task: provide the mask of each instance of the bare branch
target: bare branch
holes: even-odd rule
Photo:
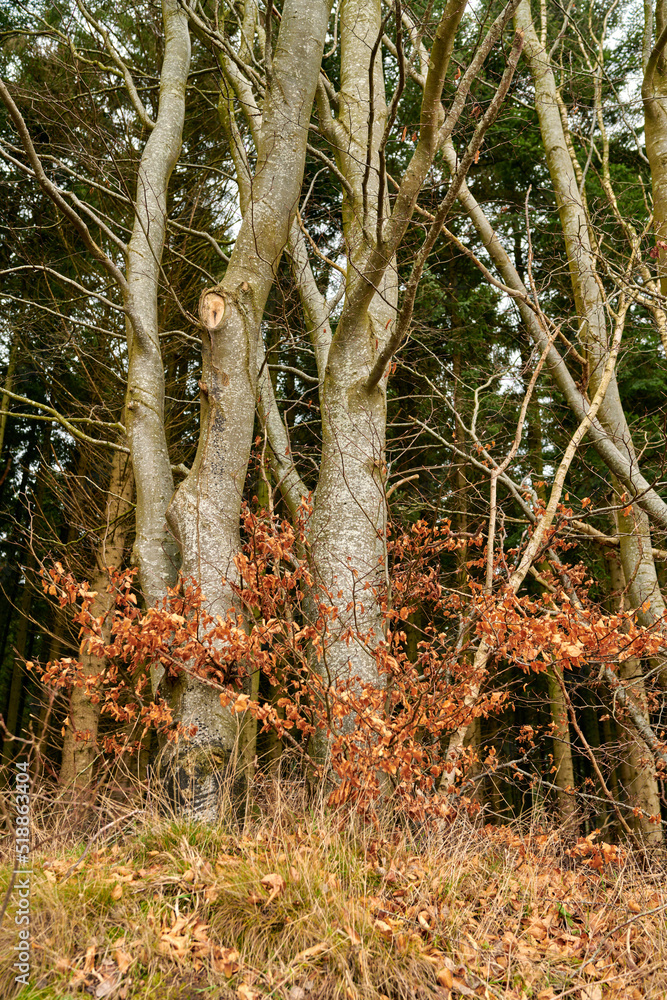
[[[95,259],[102,264],[123,291],[127,291],[127,283],[123,274],[112,260],[93,239],[86,224],[79,214],[65,200],[60,191],[47,176],[34,146],[28,129],[20,112],[4,82],[0,79],[0,96],[5,104],[19,135],[38,182],[42,189],[66,217],[72,222],[82,238],[84,243]]]

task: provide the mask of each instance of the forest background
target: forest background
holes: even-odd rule
[[[665,818],[665,456],[667,184],[667,36],[662,3],[526,3],[325,3],[76,3],[1,4],[0,233],[2,315],[0,707],[4,766],[29,753],[32,773],[88,802],[122,767],[144,785],[167,790],[178,811],[213,819],[225,781],[240,795],[269,775],[326,784],[331,803],[367,810],[388,799],[415,817],[481,807],[490,822],[557,813],[565,829],[659,847]]]
[[[665,690],[667,287],[667,11],[664,0],[514,1],[254,0],[18,1],[0,3],[0,725],[3,828],[0,993],[14,994],[12,911],[13,773],[21,762],[30,776],[36,878],[32,898],[31,999],[64,995],[194,997],[208,991],[240,1000],[453,995],[518,998],[664,997]]]

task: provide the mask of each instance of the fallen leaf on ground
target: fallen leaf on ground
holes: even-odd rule
[[[596,984],[583,987],[580,991],[580,996],[581,1000],[602,1000],[602,990],[600,986]]]
[[[453,989],[463,996],[476,996],[475,990],[472,989],[466,985],[463,981],[458,978],[454,977],[453,980]]]
[[[252,989],[247,983],[242,983],[237,990],[237,994],[240,1000],[259,1000],[262,994]]]
[[[120,984],[122,976],[120,970],[113,961],[108,960],[103,962],[99,968],[91,973],[91,976],[95,976],[98,981],[94,988],[93,995],[99,1000],[103,998],[111,996],[117,989]]]
[[[285,888],[285,881],[283,877],[276,873],[272,873],[265,876],[261,881],[261,885],[270,889],[270,893],[265,905],[267,905],[272,902],[275,898],[283,892]]]
[[[114,959],[121,973],[124,974],[127,972],[133,961],[131,957],[120,949],[117,949],[114,953]]]
[[[439,985],[444,986],[451,990],[453,986],[454,979],[452,973],[449,969],[442,967],[436,973],[436,979]]]
[[[306,949],[295,956],[294,960],[295,962],[304,961],[314,957],[328,950],[329,946],[327,942],[319,942],[319,943]]]
[[[216,972],[222,972],[228,979],[240,970],[240,957],[238,952],[234,949],[217,947],[213,949],[212,965]]]

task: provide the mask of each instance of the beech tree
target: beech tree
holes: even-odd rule
[[[391,624],[390,495],[421,474],[394,462],[393,385],[429,401],[425,411],[413,406],[407,423],[422,454],[428,446],[451,455],[439,467],[456,466],[459,608],[451,677],[461,703],[450,737],[442,737],[441,794],[458,780],[493,685],[493,666],[503,655],[521,661],[490,624],[537,586],[550,609],[526,611],[543,641],[552,727],[555,785],[563,819],[578,823],[572,745],[577,723],[565,671],[581,660],[541,632],[543,615],[569,630],[571,607],[583,623],[593,612],[573,565],[558,551],[562,533],[619,550],[609,569],[618,628],[644,628],[645,647],[601,663],[600,676],[632,737],[632,787],[644,836],[658,842],[663,744],[653,728],[654,678],[665,684],[661,634],[665,610],[656,563],[656,533],[667,531],[667,510],[651,450],[647,461],[619,384],[619,366],[632,324],[647,323],[667,350],[661,179],[663,25],[660,9],[645,21],[643,51],[646,152],[651,167],[654,219],[633,217],[615,183],[610,120],[623,112],[609,102],[609,34],[617,10],[591,13],[588,33],[579,30],[579,10],[552,19],[523,0],[471,9],[461,0],[428,6],[354,0],[231,4],[162,0],[161,17],[147,4],[151,42],[138,50],[130,36],[135,7],[111,11],[77,0],[71,11],[24,4],[12,38],[43,44],[29,58],[61,66],[99,120],[90,138],[84,116],[49,141],[63,93],[39,97],[8,61],[0,91],[8,117],[0,152],[22,191],[46,199],[86,271],[70,274],[51,259],[9,261],[6,274],[40,270],[59,284],[60,300],[36,306],[66,315],[65,288],[85,298],[70,314],[82,325],[123,320],[125,347],[113,365],[123,389],[109,405],[108,420],[74,416],[18,390],[9,354],[2,409],[53,421],[70,437],[111,451],[107,517],[88,575],[106,642],[87,653],[71,705],[61,773],[67,783],[91,772],[99,715],[89,696],[110,655],[113,599],[104,582],[110,567],[121,568],[129,528],[120,515],[134,500],[133,557],[146,623],[189,580],[201,589],[199,642],[217,620],[209,677],[194,647],[176,675],[159,658],[151,661],[150,694],[191,738],[164,742],[159,771],[184,809],[203,819],[215,818],[220,788],[255,751],[255,722],[220,692],[220,683],[238,683],[256,702],[261,673],[249,652],[232,664],[257,622],[246,593],[243,502],[253,495],[248,474],[257,438],[264,503],[289,517],[298,545],[288,556],[304,565],[298,614],[312,631],[308,668],[319,689],[340,699],[329,725],[312,734],[309,753],[324,766],[338,735],[353,734],[365,699],[385,696],[387,653],[399,628]],[[567,265],[570,286],[540,271],[539,235],[528,188],[511,245],[492,201],[484,206],[482,178],[506,108],[528,106],[545,187],[557,211],[556,247]],[[406,367],[424,292],[445,252],[453,269],[465,267],[492,304],[496,324],[478,386],[467,388],[465,350],[458,352],[454,375],[437,366],[447,337],[410,372]],[[520,398],[499,450],[479,422],[481,400],[504,396],[497,373],[502,323],[520,330]],[[563,506],[587,441],[608,480],[613,526],[603,531],[584,505],[577,518]],[[285,376],[302,384],[317,430],[313,469],[294,444],[303,427],[286,412]],[[168,337],[180,338],[187,391],[180,439],[172,438]],[[556,458],[545,462],[540,393],[566,405]],[[587,82],[585,132],[568,104],[567,45]],[[298,305],[279,342],[271,322],[272,300],[287,289]],[[525,529],[510,566],[503,545],[508,504]],[[476,531],[469,531],[471,480],[483,501]],[[477,567],[472,540],[484,536],[485,550]]]

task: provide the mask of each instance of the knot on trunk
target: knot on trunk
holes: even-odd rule
[[[215,289],[207,289],[201,294],[199,305],[199,315],[201,323],[207,330],[211,331],[218,330],[224,318],[226,310],[226,301],[224,295],[219,291]]]

